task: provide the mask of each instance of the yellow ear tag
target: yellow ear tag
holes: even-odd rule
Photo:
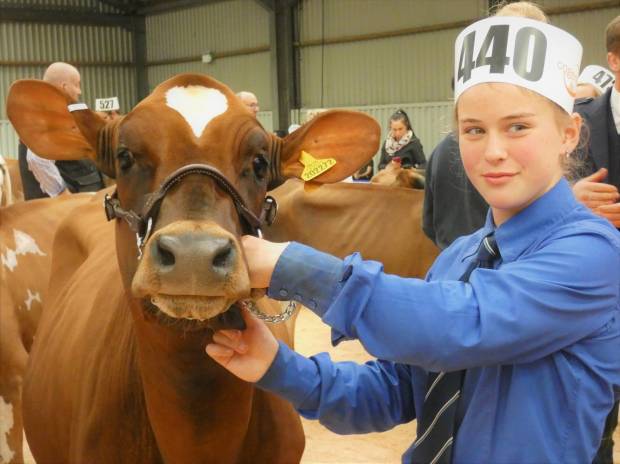
[[[301,176],[304,181],[308,181],[322,174],[330,169],[336,164],[336,160],[332,158],[317,159],[307,152],[302,150],[299,161],[305,166]]]

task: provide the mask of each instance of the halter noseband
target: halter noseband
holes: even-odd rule
[[[185,177],[192,174],[200,174],[212,178],[221,189],[231,197],[246,232],[252,235],[262,236],[260,227],[264,224],[271,225],[276,216],[277,208],[276,199],[266,195],[259,218],[250,210],[237,190],[219,170],[212,166],[205,164],[190,164],[181,167],[166,177],[157,190],[149,194],[145,195],[146,201],[140,214],[130,210],[122,209],[116,190],[111,196],[106,194],[104,201],[105,212],[108,221],[117,218],[125,220],[129,226],[136,234],[139,260],[142,255],[142,250],[152,231],[153,224],[157,219],[161,203],[168,192]]]

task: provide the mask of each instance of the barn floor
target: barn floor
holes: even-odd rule
[[[301,462],[307,464],[321,464],[336,463],[341,464],[364,463],[379,463],[383,464],[400,463],[401,454],[411,443],[415,434],[415,423],[402,425],[388,432],[363,435],[340,436],[333,433],[324,428],[316,421],[303,420],[303,424],[306,434],[306,448]],[[321,322],[319,318],[304,308],[299,315],[296,324],[296,334],[295,338],[296,350],[305,355],[310,355],[325,351],[329,353],[334,360],[340,361],[345,360],[363,362],[370,358],[358,342],[344,342],[334,349],[330,343],[330,335],[329,328]],[[620,429],[616,429],[615,438],[614,462],[620,464]]]

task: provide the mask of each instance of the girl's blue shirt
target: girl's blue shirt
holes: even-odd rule
[[[467,369],[458,415],[460,423],[452,454],[454,463],[492,463],[593,462],[606,418],[620,392],[620,235],[611,224],[577,203],[567,182],[563,179],[540,198],[496,229],[490,211],[484,227],[472,235],[459,238],[439,256],[424,280],[385,275],[379,262],[363,261],[357,253],[342,260],[293,242],[288,246],[275,267],[268,294],[277,299],[295,299],[315,311],[332,329],[332,342],[358,338],[367,351],[379,359],[362,365],[332,362],[325,353],[307,359],[281,344],[275,360],[257,386],[288,398],[304,417],[317,419],[329,429],[345,434],[385,430],[414,419],[423,406],[428,372]],[[494,231],[501,255],[494,269],[475,269],[468,283],[457,281],[475,255],[482,238]],[[407,451],[402,461],[410,462]]]

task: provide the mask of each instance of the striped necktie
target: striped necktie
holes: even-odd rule
[[[412,462],[418,464],[451,464],[453,439],[457,432],[456,421],[456,414],[463,382],[465,375],[465,370],[451,372],[429,373],[429,376],[422,414],[418,421],[418,438],[412,446]],[[473,270],[477,268],[492,268],[493,262],[501,256],[493,235],[491,233],[482,240],[475,258],[459,280],[467,282]]]

